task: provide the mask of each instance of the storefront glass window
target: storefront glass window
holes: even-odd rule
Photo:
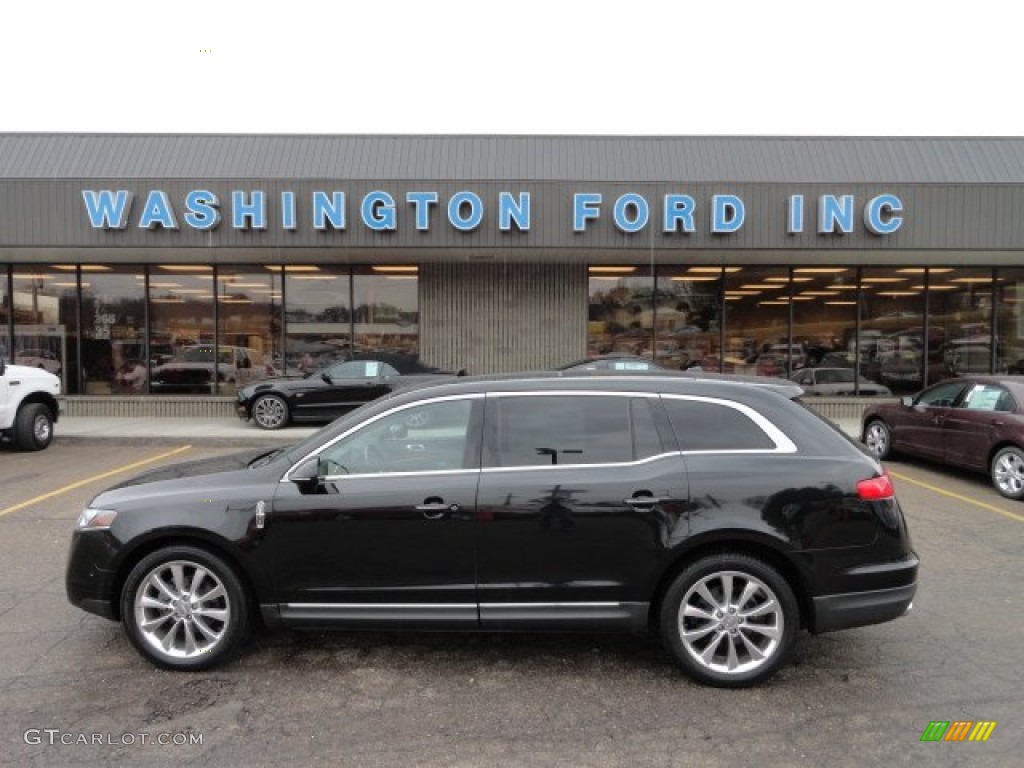
[[[141,394],[147,392],[148,372],[144,335],[145,323],[145,291],[144,266],[81,265],[82,317],[82,370],[84,394]]]
[[[723,270],[719,267],[658,267],[658,282],[654,359],[664,367],[672,369],[701,368],[703,359],[719,357],[721,342],[721,297]]]
[[[883,384],[899,395],[920,390],[925,382],[925,293],[923,268],[863,268],[861,275],[861,328],[859,340],[861,374],[871,381]],[[928,371],[928,383],[942,379],[941,370],[933,366]]]
[[[349,357],[352,349],[351,306],[351,282],[348,267],[337,268],[325,265],[290,265],[284,267],[286,334],[284,370],[289,375],[309,372]]]
[[[5,360],[9,360],[12,348],[10,337],[10,329],[9,325],[10,319],[8,289],[8,284],[9,268],[3,265],[0,269],[0,359]]]
[[[13,272],[14,353],[13,361],[18,364],[42,368],[58,375],[62,381],[62,392],[69,394],[78,394],[77,325],[77,285],[76,268],[71,265],[40,266],[15,266]]]
[[[930,268],[928,272],[928,310],[929,314],[928,377],[931,382],[945,377],[992,373],[992,339],[993,277],[991,269]],[[1005,364],[1001,360],[996,360],[997,368]]]
[[[418,357],[419,341],[418,268],[413,265],[379,265],[354,268],[353,291],[354,348],[356,352],[370,353],[377,352]],[[423,361],[429,365],[433,361]]]
[[[149,280],[150,326],[149,352],[150,372],[150,391],[155,394],[216,394],[218,373],[215,368],[214,335],[214,268],[180,265],[159,265],[151,268]]]
[[[282,272],[278,266],[254,272],[252,267],[218,267],[217,274],[219,384],[220,394],[234,394],[237,388],[257,379],[284,373],[284,356],[281,346],[282,298]]]
[[[856,268],[836,268],[825,271],[819,268],[799,267],[792,272],[793,345],[801,349],[804,356],[803,367],[856,370],[857,272]],[[825,379],[835,377],[825,373]]]
[[[623,353],[652,357],[654,337],[654,276],[649,268],[637,266],[590,266],[589,272],[588,355]]]
[[[1024,374],[1024,269],[1016,268],[998,269],[996,285],[996,343],[998,371],[1014,374]]]
[[[713,361],[703,367],[707,370],[762,376],[783,377],[802,367],[806,358],[803,348],[798,344],[791,344],[789,336],[790,298],[789,270],[785,268],[743,267],[726,272],[724,289],[725,341],[723,353],[717,364]]]

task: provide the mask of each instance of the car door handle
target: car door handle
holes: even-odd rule
[[[650,506],[663,502],[665,499],[647,495],[635,496],[623,500],[623,503],[628,505],[641,507]]]
[[[446,504],[443,502],[439,501],[437,502],[428,502],[415,506],[416,510],[422,512],[424,517],[428,519],[435,520],[443,518],[447,514],[456,514],[460,509],[459,504]]]

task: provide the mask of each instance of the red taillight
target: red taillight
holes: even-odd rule
[[[888,499],[894,497],[895,493],[888,471],[883,471],[883,475],[876,477],[862,480],[857,483],[856,487],[859,498],[865,501],[875,501]]]

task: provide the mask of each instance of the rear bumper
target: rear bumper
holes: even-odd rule
[[[917,587],[917,574],[920,562],[915,553],[909,552],[897,560],[858,565],[844,571],[842,577],[843,592],[812,597],[814,616],[809,628],[814,634],[885,622],[902,616],[909,612]]]

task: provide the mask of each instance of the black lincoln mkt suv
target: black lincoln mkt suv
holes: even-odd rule
[[[66,575],[71,603],[122,624],[133,644],[157,666],[190,671],[220,663],[240,648],[252,625],[350,629],[650,631],[657,634],[684,672],[705,684],[738,687],[766,679],[784,664],[800,628],[818,633],[888,621],[909,612],[919,565],[890,479],[876,460],[794,399],[802,391],[794,384],[770,379],[754,383],[684,373],[604,374],[560,372],[472,378],[389,394],[342,417],[303,442],[274,451],[206,460],[152,471],[96,495],[77,521]]]

